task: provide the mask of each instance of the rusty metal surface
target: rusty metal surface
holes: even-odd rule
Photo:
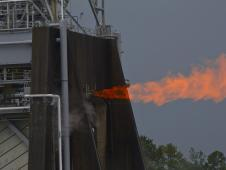
[[[34,100],[32,106],[31,131],[30,135],[29,158],[29,170],[41,170],[39,169],[47,170],[51,170],[55,168],[56,162],[56,150],[54,145],[56,140],[54,139],[56,118],[54,112],[55,110],[50,106],[50,102],[39,100]],[[58,79],[60,74],[56,70],[59,63],[59,54],[54,50],[59,48],[59,44],[55,43],[55,38],[59,32],[56,30],[51,30],[51,31],[47,28],[42,28],[38,29],[34,29],[33,31],[32,58],[32,86],[31,93],[35,94],[40,93],[59,93],[58,87],[60,82]]]
[[[130,102],[121,100],[104,100],[93,97],[87,97],[89,90],[99,90],[117,85],[125,85],[125,81],[117,48],[116,40],[112,39],[105,39],[84,35],[69,31],[68,34],[69,98],[70,114],[71,118],[71,156],[72,168],[78,170],[144,170],[144,167],[139,146],[136,127]],[[57,29],[51,28],[35,28],[33,31],[33,45],[32,68],[32,93],[55,93],[60,94],[60,68],[59,57],[60,52],[59,45],[55,40],[59,33]],[[55,148],[57,144],[54,141],[54,133],[51,129],[55,126],[54,120],[53,111],[43,103],[38,104],[34,102],[33,107],[31,129],[29,168],[31,170],[49,170],[54,169],[57,161],[56,158],[57,150],[47,148]],[[106,137],[100,138],[98,132],[100,123],[104,126],[100,133],[106,133]],[[104,145],[98,148],[98,141],[102,141]],[[99,119],[107,122],[97,123]],[[98,108],[103,108],[98,114]],[[95,116],[102,113],[102,117]],[[98,104],[94,102],[101,100]]]

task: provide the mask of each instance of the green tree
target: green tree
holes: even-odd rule
[[[184,159],[182,153],[178,151],[177,147],[172,144],[166,144],[168,145],[163,145],[159,147],[157,153],[159,153],[158,155],[160,156],[158,162],[158,167],[159,169],[176,170],[181,170],[183,166]]]
[[[215,151],[209,155],[207,159],[206,168],[208,170],[226,170],[226,159],[223,153],[218,151]]]
[[[152,142],[154,141],[150,139],[145,136],[141,136],[140,139],[141,149],[143,154],[144,162],[146,166],[147,170],[154,170],[156,169],[155,165],[156,157],[155,159],[156,155],[156,149],[157,151],[156,145]]]
[[[159,147],[152,142],[154,141],[144,136],[141,136],[140,139],[141,147],[144,159],[144,162],[146,166],[147,170],[188,170],[183,167],[187,167],[189,164],[183,157],[182,153],[179,152],[177,148],[177,147],[172,144],[163,145],[159,146]]]
[[[190,155],[189,155],[192,165],[191,164],[192,170],[205,170],[206,159],[206,155],[201,151],[197,151],[199,152],[195,151],[194,147],[193,149],[192,147],[189,152]]]
[[[142,136],[140,138],[141,147],[146,167],[147,170],[226,170],[226,159],[223,153],[218,151],[216,151],[212,153],[206,158],[205,154],[201,151],[196,152],[194,148],[190,148],[189,155],[190,160],[186,160],[183,156],[183,154],[179,151],[175,145],[171,144],[164,145],[158,146],[150,139],[148,137]]]

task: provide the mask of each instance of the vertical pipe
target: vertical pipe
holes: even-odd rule
[[[62,124],[61,117],[61,100],[59,95],[49,94],[27,94],[23,96],[26,98],[42,98],[49,97],[54,99],[55,98],[57,99],[57,103],[58,117],[57,115],[58,119],[58,137],[59,153],[59,170],[60,170],[64,169],[62,167],[62,129],[61,122]],[[12,107],[4,108],[0,108],[1,111],[1,109],[4,110],[11,110],[20,109],[18,108],[23,109],[30,109],[30,106],[26,107]]]
[[[34,25],[34,9],[33,5],[31,6],[32,12],[31,11],[32,17],[31,21],[32,19],[32,26],[31,27],[35,26]]]
[[[13,21],[12,26],[13,30],[15,27],[15,5],[14,3],[12,10],[12,23]]]
[[[62,170],[62,129],[61,122],[62,124],[61,117],[61,100],[59,96],[57,97],[57,101],[58,117],[58,134],[59,132],[58,137],[58,141],[59,143],[58,142],[59,148],[59,170]]]
[[[7,28],[10,29],[10,12],[9,3],[7,3]]]
[[[61,21],[63,21],[64,17],[64,0],[59,1],[61,2]]]
[[[102,0],[102,26],[105,26],[105,0]]]
[[[60,23],[60,35],[61,55],[61,72],[62,90],[62,107],[63,114],[62,112],[63,118],[62,116],[63,120],[63,150],[64,166],[64,170],[70,170],[70,142],[69,123],[69,104],[68,85],[68,70],[67,51],[67,28],[66,23],[63,19]]]
[[[26,26],[28,29],[29,27],[29,2],[26,2],[26,23],[27,21]]]
[[[3,80],[7,80],[7,68],[4,67],[3,70]]]

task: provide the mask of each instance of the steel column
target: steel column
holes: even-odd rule
[[[63,125],[63,146],[64,170],[70,170],[70,139],[69,120],[69,103],[68,84],[68,72],[67,45],[67,28],[66,21],[62,20],[60,23],[60,34],[61,54],[61,72],[62,90],[61,88],[62,94],[62,107],[63,115],[62,113]]]

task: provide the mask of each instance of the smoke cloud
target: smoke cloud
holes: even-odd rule
[[[76,105],[75,109],[71,111],[70,116],[70,129],[71,133],[75,130],[83,131],[84,132],[88,130],[89,129],[88,125],[89,123],[91,127],[95,127],[96,118],[96,114],[95,109],[92,104],[88,101],[82,101],[82,104],[80,105]]]

